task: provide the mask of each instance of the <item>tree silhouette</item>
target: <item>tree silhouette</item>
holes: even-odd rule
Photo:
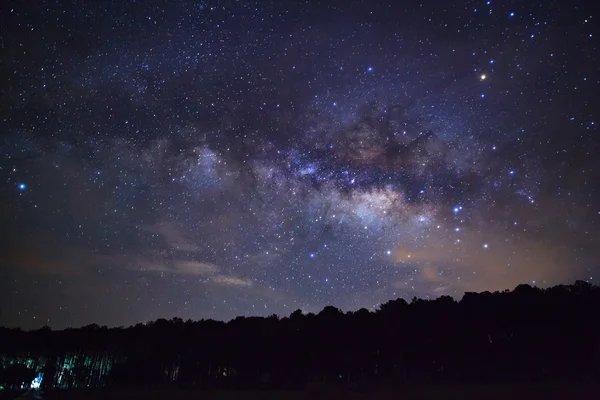
[[[44,373],[43,387],[94,387],[101,386],[188,387],[252,389],[302,389],[307,387],[350,388],[363,391],[373,386],[403,387],[422,384],[595,380],[600,376],[600,323],[595,316],[600,306],[600,288],[578,280],[574,285],[562,285],[546,289],[521,284],[512,291],[468,293],[459,301],[447,296],[432,300],[414,299],[409,303],[403,299],[389,300],[374,311],[363,309],[345,312],[329,305],[316,315],[296,310],[287,317],[239,317],[226,323],[212,320],[189,321],[163,319],[126,328],[110,328],[91,325],[82,328],[53,331],[48,328],[27,332],[16,329],[0,329],[0,360],[3,366],[2,386],[19,387],[24,383],[29,384],[38,370]]]

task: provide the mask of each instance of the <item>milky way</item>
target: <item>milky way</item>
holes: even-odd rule
[[[329,304],[345,309],[372,308],[393,298],[460,296],[467,291],[504,290],[525,282],[543,287],[580,279],[596,282],[600,215],[598,115],[600,82],[596,17],[591,2],[466,1],[398,2],[314,1],[230,1],[143,2],[107,1],[13,2],[0,10],[1,136],[0,193],[2,240],[0,244],[0,324],[28,328],[78,326],[91,323],[123,325],[164,317],[229,319],[237,315],[286,315],[297,309],[314,312]]]

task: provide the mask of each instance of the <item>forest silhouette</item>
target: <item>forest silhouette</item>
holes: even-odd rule
[[[375,387],[397,387],[425,384],[448,384],[510,382],[582,382],[597,379],[600,371],[600,340],[598,314],[600,307],[600,288],[582,281],[571,284],[543,289],[522,284],[511,291],[468,293],[459,301],[447,296],[431,300],[413,299],[410,303],[400,298],[383,304],[375,311],[361,310],[345,312],[329,305],[317,314],[304,314],[299,310],[286,317],[239,317],[226,323],[212,320],[187,321],[177,318],[132,326],[111,328],[91,325],[80,328],[54,331],[47,327],[32,331],[0,328],[1,384],[5,389],[26,386],[37,376],[43,376],[42,388],[111,387],[154,387],[291,390],[304,390],[307,386],[316,384],[337,385],[359,391]]]

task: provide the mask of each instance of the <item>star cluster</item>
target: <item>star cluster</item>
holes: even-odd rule
[[[417,2],[327,1],[214,1],[164,3],[157,1],[44,1],[31,6],[12,1],[0,10],[1,97],[0,198],[3,239],[0,244],[0,322],[5,325],[66,327],[93,323],[123,325],[163,317],[228,319],[237,315],[288,314],[297,309],[314,312],[329,304],[346,309],[373,308],[392,298],[460,296],[466,291],[501,290],[523,283],[545,286],[580,279],[592,281],[597,273],[599,204],[598,120],[600,80],[594,4],[585,1],[544,3],[517,1]]]

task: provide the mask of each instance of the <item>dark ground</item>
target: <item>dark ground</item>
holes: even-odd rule
[[[128,399],[151,400],[184,400],[191,399],[214,400],[266,400],[285,399],[296,400],[309,399],[313,400],[328,399],[361,399],[386,400],[390,399],[413,400],[442,400],[525,399],[529,400],[546,399],[600,399],[600,385],[580,384],[540,384],[538,385],[508,386],[477,386],[427,387],[418,388],[402,391],[379,391],[375,390],[367,393],[354,393],[338,389],[326,389],[322,388],[298,392],[256,391],[223,391],[144,389],[107,389],[56,391],[46,393],[42,395],[43,399],[77,400],[81,399],[90,400]],[[8,397],[0,396],[1,400],[15,396]]]

